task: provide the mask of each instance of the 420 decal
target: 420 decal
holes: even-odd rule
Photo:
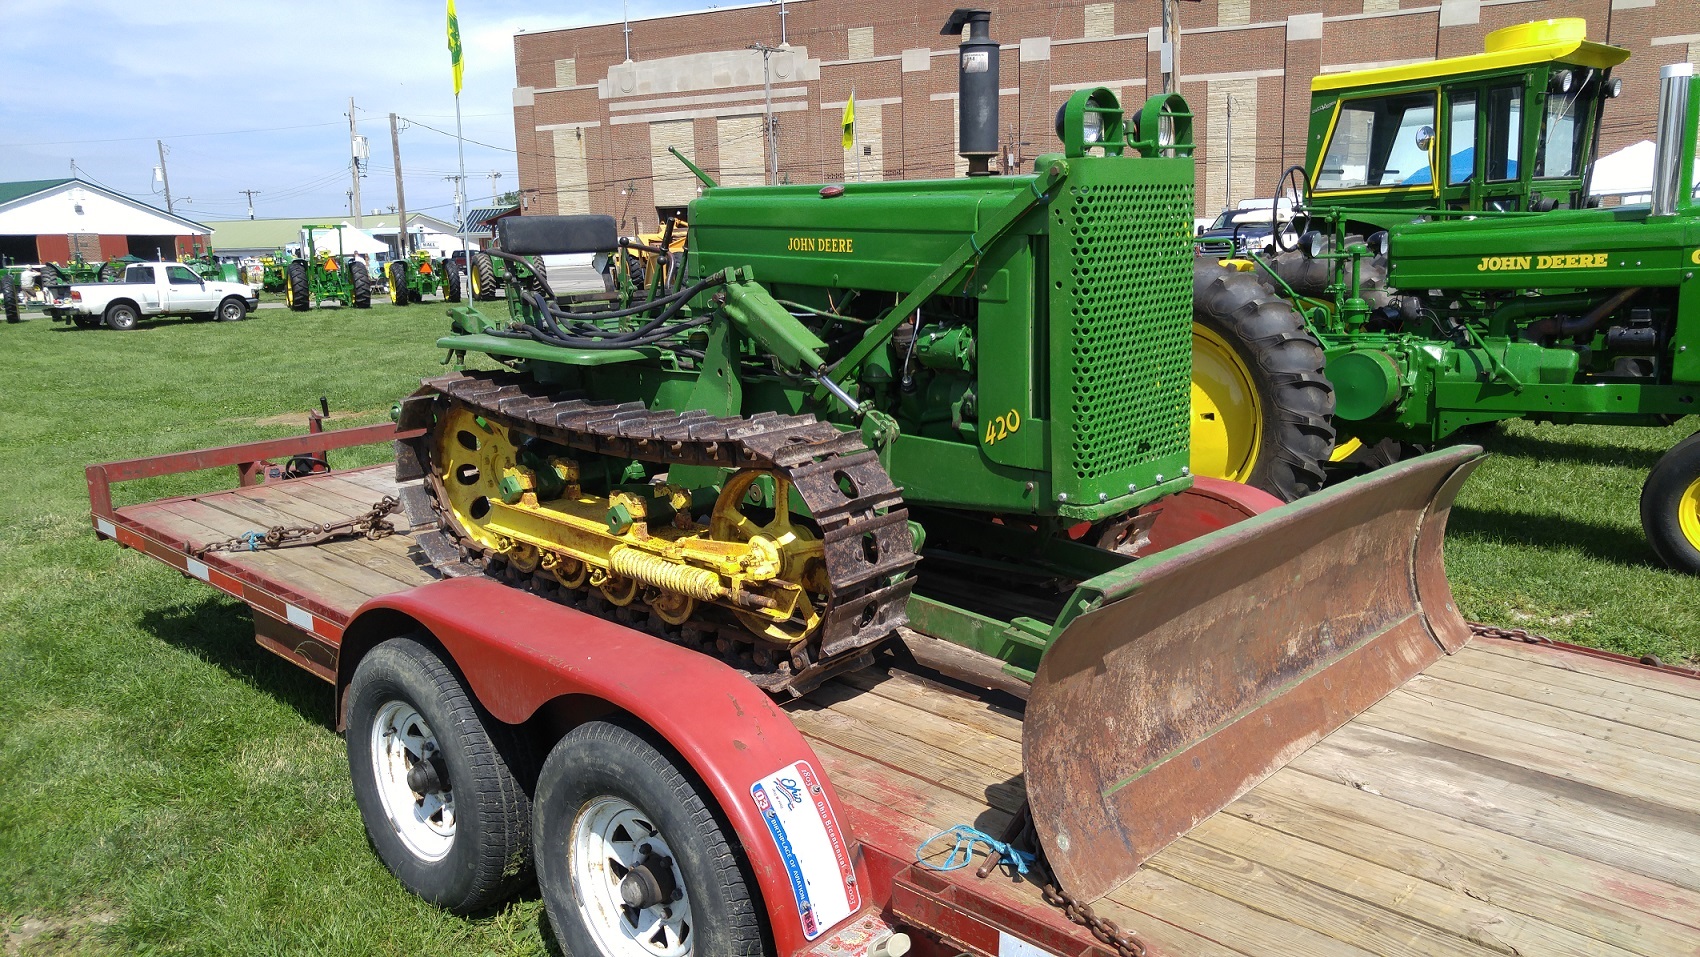
[[[1013,408],[1006,413],[1001,414],[987,421],[984,441],[986,445],[991,445],[1006,438],[1019,430],[1022,423],[1021,414]]]

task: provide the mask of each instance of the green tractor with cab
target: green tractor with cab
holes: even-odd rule
[[[1691,188],[1700,93],[1688,63],[1665,68],[1662,76],[1652,203],[1602,208],[1588,190],[1603,109],[1622,89],[1610,72],[1629,52],[1585,39],[1585,23],[1572,19],[1520,25],[1489,34],[1484,54],[1315,78],[1308,161],[1283,175],[1283,192],[1302,231],[1296,248],[1274,256],[1197,263],[1197,286],[1248,273],[1289,302],[1303,319],[1302,342],[1317,349],[1324,361],[1297,374],[1332,388],[1336,461],[1353,453],[1372,466],[1458,438],[1460,431],[1515,417],[1547,422],[1666,426],[1700,408],[1700,290],[1692,281],[1700,260],[1700,211]],[[1195,413],[1214,413],[1231,452],[1225,476],[1265,466],[1286,449],[1266,440],[1293,417],[1268,398],[1279,388],[1242,341],[1215,346],[1195,324]],[[1672,447],[1647,476],[1640,503],[1643,528],[1655,554],[1668,567],[1700,575],[1700,433]]]

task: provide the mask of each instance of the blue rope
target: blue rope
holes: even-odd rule
[[[250,531],[239,537],[246,543],[247,551],[257,551],[260,545],[265,539],[267,533],[258,531]]]
[[[986,845],[986,853],[1000,853],[1004,862],[1014,867],[1016,873],[1025,875],[1035,859],[1035,855],[1017,849],[969,825],[960,824],[935,834],[916,848],[916,861],[922,866],[933,870],[948,871],[965,867],[972,861],[975,844]],[[954,836],[956,842],[942,864],[935,864],[925,860],[926,849],[935,842],[947,836]]]

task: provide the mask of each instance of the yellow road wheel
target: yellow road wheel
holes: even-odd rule
[[[1654,551],[1664,564],[1679,571],[1700,575],[1700,432],[1675,445],[1654,465],[1643,488],[1640,505],[1643,528]]]
[[[791,482],[783,474],[761,470],[745,470],[734,475],[722,489],[711,514],[709,535],[712,540],[756,544],[772,549],[777,561],[777,579],[793,587],[794,605],[787,616],[778,611],[736,610],[735,614],[753,633],[784,645],[803,641],[819,627],[821,619],[809,597],[810,591],[820,595],[826,591],[824,547],[817,534],[791,511]],[[772,508],[759,502],[768,498]]]
[[[1250,370],[1222,335],[1196,321],[1193,326],[1191,466],[1194,473],[1246,483],[1259,454],[1264,414]]]

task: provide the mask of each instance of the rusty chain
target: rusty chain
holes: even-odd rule
[[[1491,638],[1534,644],[1553,644],[1552,640],[1547,637],[1532,633],[1522,628],[1508,628],[1474,621],[1468,622],[1473,636]]]
[[[1098,941],[1114,949],[1119,957],[1146,957],[1146,947],[1136,934],[1122,929],[1115,921],[1095,914],[1090,904],[1083,904],[1052,883],[1046,883],[1043,888],[1043,898],[1046,903],[1061,909],[1070,921],[1089,930]]]
[[[335,522],[293,526],[273,526],[263,531],[256,530],[222,541],[206,544],[193,549],[192,554],[197,557],[216,551],[250,551],[316,544],[335,539],[358,536],[375,541],[395,533],[395,527],[386,517],[400,509],[399,501],[391,496],[383,496],[367,512]]]

